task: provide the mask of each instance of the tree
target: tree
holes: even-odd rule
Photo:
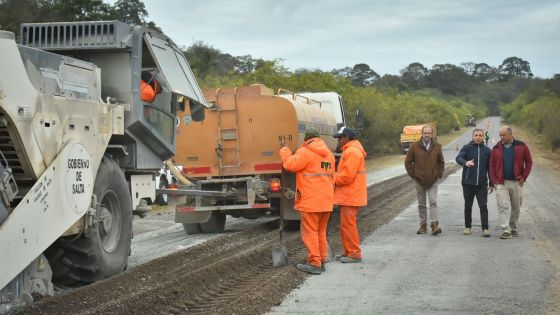
[[[330,73],[334,76],[338,78],[344,78],[350,80],[354,86],[363,87],[367,86],[371,86],[381,77],[365,63],[355,64],[353,68],[347,67],[337,69],[333,69]]]
[[[199,78],[203,78],[211,74],[215,74],[222,54],[220,50],[214,48],[206,44],[201,41],[197,41],[187,49],[184,53],[186,57],[189,62],[192,69]]]
[[[153,30],[155,30],[161,33],[163,33],[162,29],[155,24],[155,22],[151,21],[148,22],[143,25]]]
[[[42,13],[39,21],[43,22],[58,21],[87,21],[111,19],[115,17],[115,13],[114,8],[109,4],[107,4],[100,0],[39,0]]]
[[[336,77],[349,79],[351,75],[352,70],[353,69],[349,67],[345,67],[343,68],[337,69],[333,69],[331,72],[332,75]]]
[[[513,77],[522,78],[532,78],[533,76],[530,66],[529,62],[522,59],[518,57],[507,57],[498,68],[501,81],[507,81]]]
[[[547,88],[552,92],[558,97],[560,97],[560,74],[554,74],[553,78],[548,80],[547,81]]]
[[[400,71],[401,77],[403,82],[407,84],[410,88],[415,89],[422,89],[425,85],[425,79],[429,72],[428,69],[418,62],[415,62],[410,64],[406,67]]]
[[[471,76],[472,76],[480,81],[485,82],[492,82],[498,80],[499,76],[499,72],[496,68],[492,67],[485,63],[479,63],[474,66],[473,74],[472,72]]]
[[[460,63],[461,68],[463,68],[463,69],[468,75],[472,76],[474,72],[476,64],[473,62],[464,62]]]
[[[12,32],[18,34],[19,32],[20,24],[24,22],[31,22],[36,21],[37,16],[39,16],[39,9],[40,9],[38,1],[34,0],[0,0],[0,29]],[[22,6],[27,9],[22,10]]]
[[[146,25],[146,18],[148,15],[148,13],[143,2],[139,0],[120,0],[115,3],[114,8],[117,14],[119,20],[125,23],[132,25]],[[156,24],[152,22],[155,25]]]
[[[235,57],[235,71],[240,74],[244,74],[253,72],[255,70],[257,62],[251,55],[242,55],[244,56],[239,56]]]
[[[428,87],[440,89],[443,93],[451,95],[465,95],[474,89],[474,79],[467,74],[462,68],[451,64],[435,64],[430,71],[429,75],[426,78],[427,85]]]
[[[394,91],[401,92],[406,91],[407,87],[406,83],[402,80],[402,78],[396,75],[393,75],[387,74],[382,77],[376,81],[374,86],[379,90],[384,91],[389,91],[393,90]]]
[[[374,84],[374,82],[381,77],[365,63],[355,64],[350,73],[350,79],[353,85],[361,87],[370,86]]]

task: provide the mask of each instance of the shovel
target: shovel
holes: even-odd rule
[[[282,167],[281,174],[281,184],[282,186],[280,196],[280,209],[279,213],[280,217],[279,226],[279,244],[272,248],[272,255],[273,267],[277,267],[286,266],[288,263],[288,257],[286,248],[284,240],[283,230],[284,226],[283,209],[284,209],[285,199],[283,191],[284,191],[284,186],[286,182],[285,179],[285,172],[284,167]]]

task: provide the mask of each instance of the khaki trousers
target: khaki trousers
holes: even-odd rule
[[[429,203],[430,213],[430,218],[431,222],[438,221],[437,214],[437,182],[431,186],[427,188],[421,185],[416,181],[416,189],[418,202],[419,216],[422,223],[427,223],[427,207],[426,202],[428,198]]]
[[[499,223],[503,230],[516,230],[520,213],[520,209],[522,202],[522,187],[515,180],[505,180],[504,184],[500,184],[496,185],[496,196],[499,215]]]

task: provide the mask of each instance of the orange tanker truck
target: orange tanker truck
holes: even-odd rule
[[[235,88],[207,89],[203,91],[206,101],[213,106],[205,110],[205,119],[200,122],[192,120],[189,106],[178,112],[177,145],[174,163],[181,165],[183,174],[193,182],[191,189],[200,193],[176,198],[170,194],[169,201],[177,200],[175,221],[182,224],[188,234],[203,232],[210,233],[223,231],[227,214],[237,217],[253,219],[270,212],[278,212],[280,203],[280,190],[283,185],[289,200],[285,200],[283,212],[286,220],[299,221],[299,216],[293,209],[293,192],[295,188],[295,175],[287,173],[284,182],[280,182],[282,166],[278,152],[283,142],[294,152],[302,143],[305,131],[311,127],[318,128],[321,137],[334,153],[337,143],[332,136],[340,125],[344,124],[344,115],[340,96],[334,92],[303,95],[281,90],[276,96],[272,89],[259,84]],[[314,100],[314,94],[323,101]]]

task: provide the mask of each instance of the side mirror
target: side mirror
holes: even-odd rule
[[[192,120],[195,121],[200,122],[198,121],[203,121],[205,117],[205,108],[204,106],[189,99],[189,104],[191,116]]]

